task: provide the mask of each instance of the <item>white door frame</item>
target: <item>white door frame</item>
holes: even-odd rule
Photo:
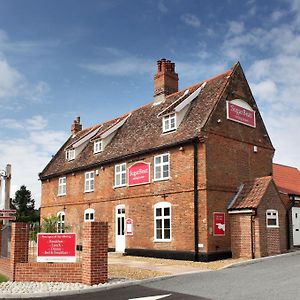
[[[295,246],[299,246],[300,244],[300,207],[292,207],[292,219],[293,237],[293,245]]]
[[[115,217],[116,215],[115,221],[116,219],[115,226],[115,251],[124,253],[125,251],[125,205],[123,204],[121,204],[116,206]]]

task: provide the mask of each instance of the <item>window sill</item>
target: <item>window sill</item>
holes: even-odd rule
[[[163,181],[169,180],[172,178],[170,177],[166,177],[168,178],[163,178],[155,179],[151,180],[154,182]]]
[[[171,239],[155,239],[152,241],[160,243],[168,242],[168,243],[172,241]]]
[[[94,190],[85,190],[84,193],[89,193],[94,192]]]
[[[113,186],[113,189],[116,189],[128,186],[125,184],[124,185],[120,185],[116,186],[117,185]]]
[[[177,128],[173,129],[167,131],[163,131],[162,134],[167,134],[176,132]]]
[[[275,228],[279,228],[279,225],[275,225],[277,226],[267,226],[267,228],[272,228],[270,229]]]
[[[66,196],[66,192],[65,194],[57,194],[58,197],[61,197]]]

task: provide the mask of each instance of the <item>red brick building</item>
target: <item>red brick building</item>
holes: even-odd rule
[[[273,177],[279,191],[281,198],[284,203],[286,207],[287,213],[287,222],[289,231],[287,235],[288,237],[288,248],[299,247],[300,245],[300,172],[297,168],[283,165],[279,164],[273,164]]]
[[[244,214],[239,209],[233,214],[228,215],[228,205],[232,204],[242,184],[258,178],[272,175],[272,161],[274,149],[240,64],[238,63],[230,70],[185,89],[178,91],[178,76],[175,70],[175,64],[162,58],[157,64],[157,72],[154,77],[154,101],[118,118],[83,129],[78,117],[72,126],[72,134],[41,173],[42,193],[41,216],[59,215],[61,219],[61,229],[66,223],[76,230],[80,221],[106,221],[109,225],[109,248],[129,254],[192,259],[205,261],[225,257],[230,257],[232,253],[237,253],[235,239],[239,238],[242,243],[248,243],[248,238],[231,233],[230,219],[244,227]],[[286,246],[281,243],[285,224],[281,220],[283,211],[280,198],[272,182],[268,179],[268,187],[252,210],[251,215],[259,219],[261,230],[274,230],[268,226],[268,210],[274,210],[276,220],[270,220],[278,227],[275,250],[266,250],[262,243],[269,243],[269,238],[261,236],[261,251],[255,250],[258,256],[284,251]],[[245,256],[251,256],[253,251],[249,248]],[[235,216],[242,214],[240,220]]]

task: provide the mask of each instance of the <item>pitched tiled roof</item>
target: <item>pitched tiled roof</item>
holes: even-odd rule
[[[273,164],[273,175],[275,183],[279,191],[284,193],[291,194],[300,195],[300,172],[297,168],[284,165],[277,164]]]
[[[52,159],[40,175],[41,180],[60,174],[71,172],[74,170],[103,163],[129,155],[172,144],[187,141],[199,136],[201,130],[214,107],[224,90],[234,69],[233,68],[225,72],[207,80],[207,84],[198,97],[190,104],[190,108],[185,118],[176,131],[171,134],[162,134],[162,119],[158,118],[158,114],[184,95],[185,89],[176,93],[167,96],[166,101],[158,105],[156,105],[152,102],[131,112],[130,116],[122,127],[119,128],[112,141],[105,147],[104,151],[97,154],[93,154],[93,144],[89,143],[83,151],[72,161],[66,161],[64,150],[85,135],[93,128],[102,126],[99,132],[103,132],[113,125],[119,119],[127,115],[102,123],[81,131],[74,137],[70,137],[64,145]],[[188,88],[189,92],[186,96],[192,93],[203,84],[203,81]]]
[[[241,187],[239,191],[236,196],[230,204],[228,208],[229,209],[253,209],[257,208],[266,192],[269,185],[272,180],[272,176],[268,176],[264,177],[256,178],[255,179],[244,183]]]

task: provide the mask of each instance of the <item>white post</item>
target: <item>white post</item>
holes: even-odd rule
[[[7,164],[6,169],[5,187],[5,196],[4,209],[10,209],[10,195],[11,177],[11,165],[9,164]]]

